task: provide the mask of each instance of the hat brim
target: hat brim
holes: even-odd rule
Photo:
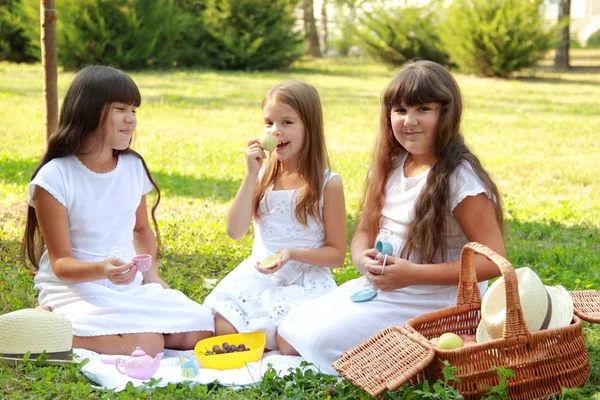
[[[547,329],[551,329],[570,325],[573,318],[574,308],[571,296],[570,295],[563,286],[558,285],[556,286],[545,286],[545,288],[552,301],[552,315]],[[487,324],[482,320],[479,324],[476,331],[476,339],[477,343],[483,343],[491,340],[486,328]]]
[[[0,365],[5,364],[13,366],[19,365],[23,363],[36,363],[38,358],[30,358],[26,360],[22,357],[21,358],[11,357],[6,357],[0,356]],[[45,360],[45,363],[50,366],[56,366],[70,364],[80,364],[83,360],[78,357],[74,355],[72,359],[51,359],[49,358]]]

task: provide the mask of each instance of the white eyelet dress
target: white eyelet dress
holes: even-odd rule
[[[363,276],[343,284],[333,292],[294,309],[284,318],[279,327],[279,334],[289,343],[309,362],[314,363],[323,373],[338,374],[331,365],[345,351],[357,345],[382,329],[391,326],[403,326],[407,320],[418,315],[456,304],[457,285],[426,285],[412,286],[388,292],[379,291],[373,300],[356,304],[349,297],[357,291],[371,286],[366,277]],[[386,187],[386,199],[382,212],[382,229],[377,238],[390,240],[390,234],[398,245],[394,246],[396,252],[402,247],[407,227],[412,217],[415,202],[425,184],[429,170],[416,177],[405,177],[403,168],[406,154],[399,160],[399,165],[392,173]],[[451,212],[465,197],[485,193],[492,198],[469,164],[463,162],[450,178],[450,195],[447,220],[447,235],[448,251],[446,260],[458,259],[462,248],[468,241]],[[487,286],[487,282],[480,282],[480,289],[483,294]]]
[[[253,223],[255,236],[251,255],[240,264],[222,280],[206,298],[204,304],[220,314],[226,319],[240,332],[260,331],[266,334],[267,338],[266,348],[277,349],[276,338],[277,328],[282,317],[293,308],[306,301],[323,295],[337,288],[329,268],[290,261],[281,269],[273,274],[266,275],[258,272],[255,268],[257,262],[283,248],[298,248],[311,249],[323,247],[325,243],[325,231],[322,224],[309,217],[307,226],[303,226],[295,217],[295,196],[298,190],[283,190],[273,191],[271,186],[260,203],[261,217]],[[325,184],[337,174],[325,171]]]
[[[67,209],[73,257],[83,261],[96,262],[111,257],[117,257],[128,263],[136,254],[133,244],[133,230],[136,219],[136,211],[143,195],[151,191],[152,186],[139,159],[133,155],[120,155],[115,170],[101,174],[91,171],[74,156],[55,159],[45,165],[29,185],[30,205],[34,205],[33,198],[35,186],[43,188]],[[47,251],[42,255],[34,281],[40,305],[49,306],[53,312],[64,316],[71,321],[74,336],[94,336],[150,332],[163,333],[173,333],[205,330],[214,332],[214,319],[209,309],[188,298],[180,291],[164,288],[158,283],[142,284],[143,274],[138,271],[133,282],[126,285],[115,285],[107,279],[81,283],[72,283],[61,280],[54,274]]]

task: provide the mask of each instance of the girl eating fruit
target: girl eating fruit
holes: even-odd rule
[[[263,99],[262,106],[265,134],[273,138],[251,139],[245,149],[247,172],[227,214],[227,234],[234,239],[240,239],[248,230],[250,223],[254,221],[254,241],[251,255],[226,276],[206,298],[204,305],[212,308],[215,315],[215,334],[220,335],[241,332],[261,331],[267,335],[266,349],[277,349],[276,334],[279,321],[294,306],[334,290],[336,286],[330,268],[339,267],[344,261],[346,249],[346,221],[344,197],[341,179],[329,169],[329,162],[325,144],[321,103],[316,89],[307,83],[296,81],[289,81],[273,87]],[[273,150],[266,165],[265,148]]]

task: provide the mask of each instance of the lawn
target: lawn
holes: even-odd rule
[[[333,169],[341,175],[345,187],[349,232],[354,224],[379,119],[379,97],[395,71],[380,65],[357,60],[303,60],[285,72],[218,72],[206,70],[131,73],[142,93],[142,106],[138,112],[138,133],[133,147],[142,153],[163,192],[158,214],[162,242],[161,275],[173,286],[199,302],[208,294],[203,279],[221,278],[251,252],[252,231],[239,241],[230,240],[225,233],[225,214],[245,172],[243,149],[248,139],[259,136],[262,130],[260,103],[268,88],[287,79],[303,79],[318,88],[323,104],[327,142]],[[569,290],[600,288],[600,101],[600,51],[581,50],[572,52],[572,72],[555,72],[545,63],[538,68],[524,71],[511,80],[487,79],[455,74],[464,96],[463,132],[472,151],[478,155],[497,183],[504,198],[508,258],[516,268],[527,266],[537,271],[547,285],[561,284]],[[44,149],[42,85],[42,66],[0,63],[0,271],[0,314],[37,305],[30,272],[19,264],[18,253],[24,226],[27,183]],[[129,389],[121,394],[97,391],[76,367],[0,366],[0,392],[3,398],[132,398],[329,398],[357,398],[369,396],[345,381],[297,373],[285,380],[269,376],[258,386],[237,392],[217,385],[190,387],[181,385],[160,389]],[[583,324],[590,355],[591,374],[585,387],[564,398],[600,398],[600,326]],[[338,284],[357,276],[348,254],[344,266],[335,272]],[[61,99],[74,74],[60,70],[58,85]],[[401,398],[413,389],[405,387],[389,397]]]

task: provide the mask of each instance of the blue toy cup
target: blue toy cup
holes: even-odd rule
[[[390,256],[393,255],[393,247],[391,243],[389,241],[385,240],[377,240],[375,247],[381,254]]]

